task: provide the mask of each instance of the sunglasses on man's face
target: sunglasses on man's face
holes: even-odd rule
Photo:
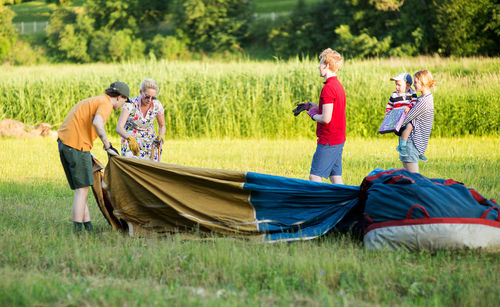
[[[156,97],[154,96],[144,95],[143,97],[147,100],[156,100]]]

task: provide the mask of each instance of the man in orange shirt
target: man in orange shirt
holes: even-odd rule
[[[104,145],[104,149],[111,155],[118,155],[118,151],[112,146],[107,137],[104,126],[113,110],[119,110],[128,99],[130,94],[129,87],[125,83],[117,81],[111,84],[109,88],[105,90],[105,95],[98,96],[82,100],[72,108],[58,131],[58,146],[61,160],[70,188],[75,191],[73,206],[72,216],[74,223],[74,229],[76,233],[81,232],[84,226],[87,231],[92,232],[93,228],[90,218],[87,202],[88,191],[88,187],[94,184],[93,180],[92,161],[90,151],[93,146],[93,141],[99,136]]]

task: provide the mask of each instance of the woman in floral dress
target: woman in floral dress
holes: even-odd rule
[[[118,122],[116,130],[118,134],[122,137],[121,144],[121,152],[122,156],[131,157],[159,162],[162,151],[162,146],[166,129],[165,127],[164,110],[161,102],[156,99],[159,89],[157,83],[152,79],[146,79],[141,83],[140,90],[140,95],[130,99],[130,103],[126,103],[123,107]],[[154,126],[155,117],[158,122],[158,137],[156,134]]]

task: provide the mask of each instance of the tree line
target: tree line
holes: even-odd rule
[[[47,0],[58,3],[58,9],[52,13],[45,37],[26,42],[19,39],[11,25],[13,15],[8,6],[0,4],[0,62],[8,61],[22,64],[22,60],[47,59],[53,62],[116,62],[153,57],[159,59],[194,59],[206,56],[259,56],[265,58],[313,57],[326,46],[333,47],[349,58],[404,56],[414,56],[424,54],[437,54],[443,56],[498,56],[500,52],[500,9],[495,0],[321,0],[313,4],[307,4],[302,0],[298,0],[292,11],[273,20],[253,15],[255,4],[250,0],[129,0],[125,1],[103,0],[87,0],[82,7],[71,7],[66,0]],[[18,53],[20,49],[25,53],[24,57]]]

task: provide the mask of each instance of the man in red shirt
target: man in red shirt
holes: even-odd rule
[[[343,148],[346,138],[345,134],[346,128],[346,119],[345,114],[346,100],[344,88],[338,79],[336,73],[342,67],[343,61],[342,57],[338,52],[328,48],[323,51],[320,55],[319,73],[325,80],[318,104],[310,102],[308,107],[308,114],[312,120],[317,121],[316,134],[318,138],[316,151],[313,157],[309,178],[311,181],[322,182],[322,178],[329,178],[332,183],[339,184],[343,184],[342,177],[342,156]]]

